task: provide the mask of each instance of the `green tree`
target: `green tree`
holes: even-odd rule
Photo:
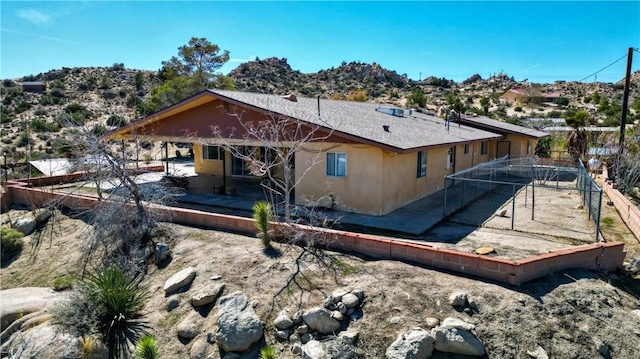
[[[423,108],[426,104],[426,98],[423,90],[419,87],[418,87],[414,89],[409,97],[409,101],[414,104],[415,104],[419,107]]]
[[[565,117],[566,124],[574,129],[568,136],[567,141],[567,150],[573,158],[583,158],[587,152],[588,140],[587,131],[583,128],[590,123],[590,116],[586,111],[582,110],[572,115]]]
[[[178,48],[178,54],[167,61],[162,62],[162,67],[158,73],[163,83],[152,90],[151,95],[149,109],[155,111],[178,102],[208,88],[223,88],[228,89],[233,88],[232,80],[216,72],[223,65],[229,60],[229,52],[225,50],[221,52],[220,48],[205,38],[192,37],[187,44]]]
[[[481,105],[485,115],[488,115],[489,107],[489,102],[490,104],[489,98],[485,97],[484,97],[480,99],[480,105]]]

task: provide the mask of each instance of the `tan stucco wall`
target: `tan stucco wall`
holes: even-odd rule
[[[331,207],[332,199],[325,196],[333,195],[334,209],[362,213],[366,213],[378,215],[383,213],[380,195],[382,188],[382,150],[368,145],[324,144],[309,144],[306,151],[300,151],[296,153],[296,173],[300,175],[308,166],[313,165],[304,176],[295,190],[297,204],[308,205],[318,202],[320,206]],[[347,172],[346,177],[326,176],[326,152],[347,153]],[[316,151],[322,151],[319,155]]]
[[[537,143],[537,139],[531,138],[525,136],[513,134],[507,134],[504,140],[511,142],[510,149],[510,156],[532,156],[535,154],[535,150]],[[527,154],[527,142],[529,142],[531,147],[530,153]]]
[[[223,160],[211,160],[203,159],[203,146],[200,144],[194,144],[193,148],[194,150],[194,163],[195,173],[200,174],[204,174],[215,175],[219,176],[222,175],[223,164]],[[231,173],[231,162],[230,153],[227,151],[225,151],[226,165],[226,174],[228,177]]]
[[[318,204],[327,207],[331,207],[332,199],[325,196],[333,195],[334,209],[377,215],[383,215],[418,199],[442,189],[444,184],[444,176],[454,172],[453,166],[447,167],[448,153],[449,147],[427,149],[427,177],[417,178],[417,153],[398,154],[367,145],[313,144],[308,148],[323,152],[318,156],[314,151],[301,151],[296,154],[296,169],[299,174],[317,157],[317,162],[306,174],[296,188],[296,204],[308,205],[323,198]],[[455,171],[461,171],[493,158],[495,154],[496,142],[490,140],[488,155],[480,156],[480,142],[470,144],[469,154],[464,155],[464,145],[456,146],[456,158]],[[343,178],[326,175],[326,150],[330,152],[347,153],[347,176]]]

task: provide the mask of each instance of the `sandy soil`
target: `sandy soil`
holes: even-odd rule
[[[399,262],[370,260],[346,254],[328,252],[324,253],[328,266],[305,260],[301,267],[304,277],[298,277],[300,286],[286,286],[287,281],[295,271],[295,261],[300,249],[280,244],[275,244],[275,251],[265,252],[256,238],[237,234],[192,228],[171,224],[160,224],[169,230],[170,236],[166,239],[173,247],[172,261],[162,269],[151,267],[143,283],[148,290],[147,317],[153,333],[159,340],[165,358],[186,358],[197,339],[187,342],[178,340],[175,326],[193,310],[188,303],[190,293],[218,276],[226,284],[225,295],[239,290],[258,303],[256,311],[267,327],[266,342],[277,347],[281,358],[290,358],[289,346],[274,339],[270,323],[283,307],[292,311],[321,304],[324,297],[335,289],[346,286],[363,288],[366,294],[363,318],[349,326],[361,333],[357,351],[365,358],[383,358],[386,347],[400,334],[418,326],[426,328],[426,318],[458,317],[477,325],[477,336],[486,344],[488,358],[529,358],[528,352],[541,345],[552,358],[599,358],[596,342],[603,342],[609,347],[614,358],[634,358],[640,351],[640,317],[630,311],[640,308],[640,282],[621,274],[608,274],[585,271],[566,271],[517,287],[487,282]],[[80,242],[88,229],[84,222],[58,214],[50,226],[42,234],[38,252],[30,252],[30,244],[35,242],[38,235],[27,236],[24,254],[0,270],[2,289],[20,286],[50,286],[55,277],[64,274],[78,274],[78,266]],[[178,271],[189,266],[196,267],[198,274],[189,292],[182,293],[180,306],[171,312],[166,312],[166,299],[162,287],[166,279]],[[447,298],[455,291],[464,291],[478,303],[479,311],[471,315],[457,311],[449,305]],[[203,336],[215,330],[217,306],[214,306],[203,320]],[[2,222],[20,215],[19,211],[14,210],[2,215]],[[450,357],[437,353],[436,358]]]

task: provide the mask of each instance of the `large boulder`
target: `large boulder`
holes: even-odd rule
[[[455,292],[450,295],[449,300],[450,304],[454,307],[465,307],[468,301],[468,297],[466,293],[462,292]]]
[[[327,353],[324,345],[322,342],[315,340],[311,340],[302,346],[302,354],[303,358],[308,359],[328,359],[331,357]]]
[[[485,348],[483,343],[473,334],[465,330],[448,327],[440,327],[433,328],[432,334],[435,339],[435,343],[434,346],[436,350],[443,352],[465,355],[472,356],[483,356],[485,353]]]
[[[284,330],[289,328],[293,326],[294,322],[293,321],[286,310],[282,310],[278,315],[274,321],[274,327],[280,330]]]
[[[475,325],[466,322],[462,320],[461,319],[448,317],[444,319],[440,325],[440,327],[453,328],[460,329],[468,331],[475,329]]]
[[[429,332],[419,328],[417,328],[406,334],[401,334],[387,349],[385,354],[387,359],[425,359],[430,357],[434,348],[434,339]]]
[[[20,218],[13,221],[11,225],[13,229],[17,230],[25,235],[29,235],[30,234],[35,230],[37,226],[37,222],[35,218],[27,217],[23,217],[25,218]]]
[[[189,267],[182,270],[175,274],[166,281],[164,285],[164,291],[168,294],[178,290],[191,284],[197,274],[195,268]]]
[[[207,305],[215,302],[222,293],[225,287],[225,283],[221,283],[214,286],[208,286],[199,290],[197,293],[192,296],[191,302],[194,307],[198,307]]]
[[[246,297],[242,292],[235,292],[220,299],[218,311],[218,327],[215,333],[216,342],[220,348],[227,352],[242,352],[247,350],[251,345],[259,340],[263,335],[263,326]]]
[[[202,331],[203,321],[202,317],[196,312],[192,311],[177,325],[176,330],[179,337],[186,339],[190,339],[194,338],[199,335]]]
[[[345,294],[342,298],[342,302],[346,307],[347,308],[352,308],[358,306],[359,302],[359,299],[355,294],[351,293],[347,293],[349,294]]]
[[[312,331],[317,331],[322,334],[329,334],[339,330],[340,326],[339,322],[331,316],[331,312],[323,308],[318,307],[314,307],[306,311],[303,315],[303,320],[308,326]]]

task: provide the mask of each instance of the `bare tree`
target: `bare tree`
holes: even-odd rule
[[[240,159],[246,163],[252,175],[265,179],[261,183],[268,192],[273,194],[275,198],[274,208],[282,207],[284,222],[291,223],[291,200],[294,190],[311,168],[321,161],[322,150],[309,144],[314,143],[322,143],[332,135],[332,130],[320,120],[320,124],[305,121],[271,112],[257,120],[245,120],[242,112],[229,112],[237,121],[238,126],[226,130],[215,125],[212,129],[216,137],[233,156]],[[305,163],[305,168],[296,168],[294,177],[295,154],[302,152],[313,153],[310,163]],[[278,170],[282,170],[282,178],[277,175]]]
[[[69,194],[95,194],[98,198],[98,205],[84,214],[91,226],[88,230],[83,247],[84,266],[97,259],[107,262],[118,261],[131,270],[138,272],[145,271],[146,260],[155,247],[154,237],[157,221],[165,215],[149,209],[150,204],[170,204],[174,200],[177,190],[167,187],[156,181],[143,184],[136,182],[138,172],[134,166],[130,166],[127,154],[119,144],[93,136],[88,128],[78,127],[68,135],[79,150],[74,153],[76,168],[85,173],[85,177],[67,190]],[[52,205],[61,207],[65,207],[65,201],[70,197],[66,196]]]

